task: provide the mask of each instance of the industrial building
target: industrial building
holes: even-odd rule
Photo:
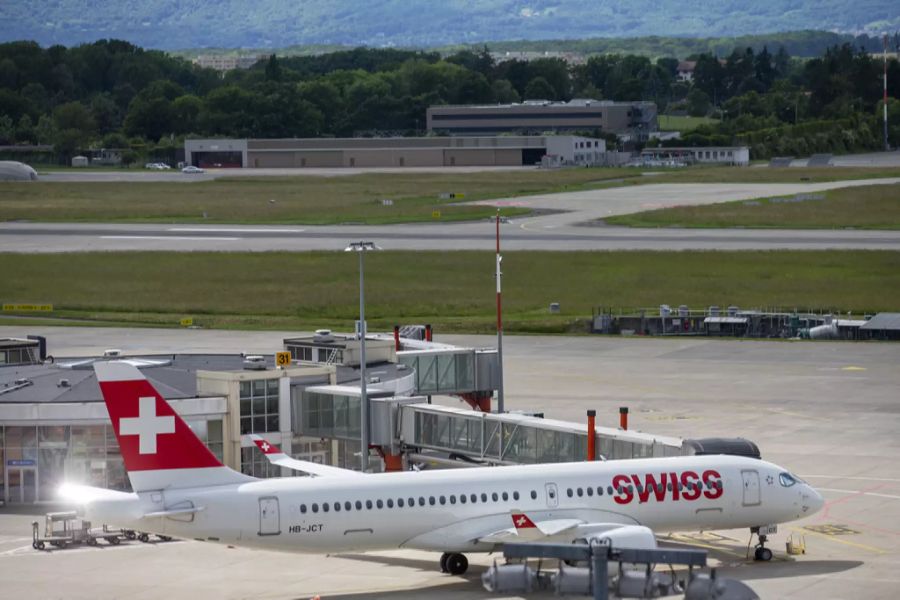
[[[646,163],[655,162],[666,162],[684,164],[720,164],[736,166],[746,166],[750,164],[749,147],[743,146],[735,146],[733,147],[668,147],[646,148],[641,153],[641,160]]]
[[[602,133],[611,133],[635,142],[647,141],[650,133],[658,131],[657,107],[655,103],[642,101],[630,102],[601,101],[588,99],[576,99],[568,102],[528,101],[522,103],[499,105],[459,105],[431,106],[426,110],[428,132],[452,135],[483,135],[509,133],[529,134],[551,132],[555,133],[596,131]]]
[[[203,168],[336,168],[489,166],[528,166],[540,164],[545,156],[552,156],[559,165],[604,165],[606,146],[604,140],[573,136],[488,136],[484,137],[432,137],[272,139],[185,139],[185,162]]]

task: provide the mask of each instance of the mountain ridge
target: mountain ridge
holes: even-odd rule
[[[770,0],[755,4],[732,0],[711,3],[700,0],[634,0],[626,5],[605,0],[444,0],[439,3],[428,0],[347,0],[313,1],[257,0],[253,5],[237,0],[197,0],[188,6],[176,0],[135,1],[38,0],[32,3],[14,2],[0,3],[0,41],[32,39],[44,45],[60,44],[69,46],[104,38],[120,38],[145,47],[166,50],[207,47],[242,48],[275,48],[304,44],[428,47],[493,41],[637,37],[656,35],[680,37],[734,36],[806,29],[875,34],[900,29],[900,17],[893,2],[886,0],[858,0],[850,5],[840,0]]]

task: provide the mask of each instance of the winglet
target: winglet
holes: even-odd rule
[[[257,434],[249,434],[249,437],[259,449],[268,457],[272,455],[284,454],[276,445],[266,440]]]
[[[514,526],[517,531],[528,529],[537,529],[537,527],[533,521],[525,514],[520,512],[512,512],[511,516]]]

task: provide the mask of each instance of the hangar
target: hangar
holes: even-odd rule
[[[185,162],[203,168],[333,168],[494,166],[526,166],[540,164],[545,156],[553,157],[555,165],[603,165],[606,158],[605,140],[570,135],[563,136],[413,137],[369,138],[253,139],[185,139]]]

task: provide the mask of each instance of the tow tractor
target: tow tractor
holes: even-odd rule
[[[45,517],[44,536],[40,536],[39,525],[37,521],[32,522],[33,548],[37,550],[44,550],[47,544],[61,549],[68,546],[83,543],[94,547],[100,538],[112,545],[118,545],[122,539],[133,539],[137,536],[133,531],[118,529],[110,529],[105,525],[101,528],[91,529],[91,522],[80,519],[75,511],[47,513]]]

